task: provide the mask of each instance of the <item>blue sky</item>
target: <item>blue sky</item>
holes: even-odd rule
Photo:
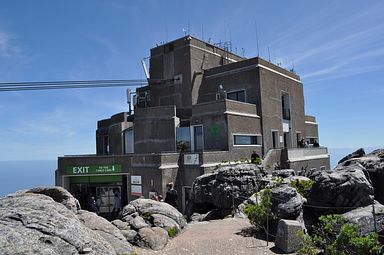
[[[384,1],[254,1],[162,1],[148,0],[132,1],[70,0],[62,1],[40,0],[1,0],[0,5],[0,82],[75,80],[114,79],[138,79],[145,78],[139,60],[150,55],[148,50],[163,41],[169,41],[184,35],[183,29],[189,30],[192,35],[202,39],[204,29],[204,39],[214,42],[229,40],[240,55],[251,57],[257,56],[255,23],[257,23],[260,56],[268,60],[268,47],[271,61],[289,69],[293,67],[303,80],[306,100],[306,114],[317,116],[320,134],[320,143],[329,147],[350,148],[376,146],[384,147],[383,125],[384,93]],[[54,160],[60,155],[95,153],[95,132],[97,120],[107,118],[115,113],[127,110],[124,88],[93,89],[20,92],[0,92],[0,160]]]

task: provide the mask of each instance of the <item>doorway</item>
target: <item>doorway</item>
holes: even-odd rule
[[[278,130],[272,130],[272,148],[275,149],[280,147],[279,140],[279,134]]]

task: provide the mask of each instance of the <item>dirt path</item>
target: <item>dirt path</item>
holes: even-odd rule
[[[159,254],[170,255],[174,254],[197,255],[217,254],[228,255],[246,254],[259,255],[279,254],[273,243],[271,241],[268,247],[266,241],[254,238],[246,234],[252,227],[247,219],[242,219],[231,218],[227,219],[206,222],[202,222],[188,225],[186,231],[177,237],[171,240],[163,250],[159,251],[154,251],[135,248],[134,251],[138,254],[148,255],[153,254]]]

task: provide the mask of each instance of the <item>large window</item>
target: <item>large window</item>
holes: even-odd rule
[[[191,151],[191,141],[190,126],[186,127],[180,127],[176,128],[176,143],[177,151],[180,152],[187,152]]]
[[[234,145],[262,145],[262,139],[261,135],[234,135]]]
[[[134,153],[134,141],[133,130],[134,129],[130,128],[124,131],[125,149],[125,154],[132,153]]]
[[[239,91],[228,92],[227,95],[227,99],[233,100],[237,101],[246,102],[245,95],[245,90],[241,90]]]

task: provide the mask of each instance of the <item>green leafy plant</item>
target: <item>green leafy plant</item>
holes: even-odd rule
[[[340,215],[327,215],[319,217],[320,223],[314,230],[312,236],[302,233],[300,234],[304,241],[304,245],[298,252],[298,254],[317,254],[318,251],[322,251],[328,255],[347,255],[351,254],[364,255],[373,255],[380,254],[382,247],[378,240],[378,235],[375,233],[371,233],[367,235],[358,235],[358,228],[355,224],[348,223],[346,219]]]
[[[314,181],[310,180],[302,180],[296,179],[290,183],[290,186],[296,189],[296,191],[304,197],[307,197],[310,189],[311,189],[314,183]]]
[[[271,213],[271,188],[268,187],[259,193],[261,199],[260,203],[252,205],[247,205],[244,210],[245,214],[247,215],[250,222],[255,225],[257,229],[264,229],[265,231],[265,226],[268,220],[273,218],[273,215]]]
[[[177,235],[179,232],[178,228],[175,226],[172,227],[167,230],[168,234],[168,236],[172,238],[176,236],[177,236]]]

